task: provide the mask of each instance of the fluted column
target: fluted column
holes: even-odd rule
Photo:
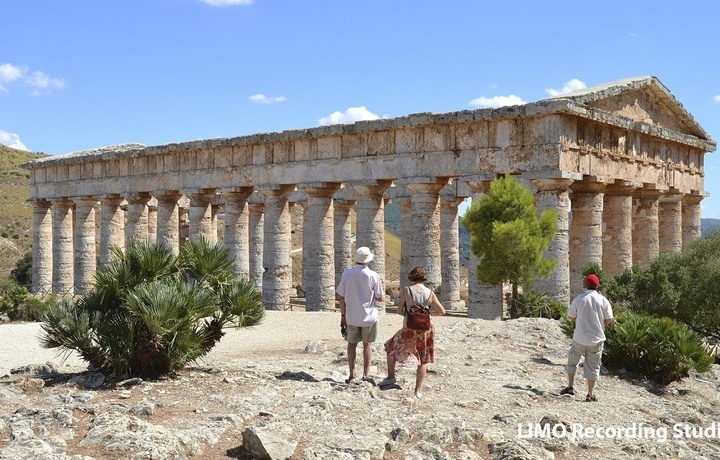
[[[573,181],[569,179],[558,178],[554,179],[533,179],[532,183],[536,189],[536,207],[539,214],[548,209],[554,209],[557,213],[557,232],[543,257],[556,260],[556,267],[548,278],[535,280],[533,287],[535,291],[547,293],[551,297],[564,304],[570,304],[570,268],[569,245],[569,188]]]
[[[54,203],[53,222],[53,291],[63,296],[74,294],[73,286],[74,284],[74,262],[73,258],[74,254],[73,239],[73,202],[68,200],[61,200]]]
[[[147,205],[151,198],[150,194],[146,192],[140,192],[127,197],[127,216],[126,239],[126,246],[137,240],[147,240],[149,231],[148,220],[149,213]]]
[[[220,208],[219,204],[211,203],[210,210],[211,208],[211,237],[213,242],[219,242],[219,233],[218,216]]]
[[[264,201],[248,201],[249,208],[248,227],[249,249],[249,277],[255,284],[258,289],[262,288],[263,273],[264,233]],[[254,193],[251,198],[257,195]]]
[[[682,204],[681,200],[683,195],[679,193],[669,193],[662,195],[659,199],[659,251],[662,253],[677,253],[681,251],[683,243],[682,220]]]
[[[340,187],[340,183],[329,182],[325,183],[303,185],[303,189],[308,195],[303,220],[303,249],[304,263],[302,273],[302,286],[305,291],[306,309],[313,311],[323,311],[334,310],[335,304],[334,243],[333,206],[333,195]]]
[[[333,214],[334,224],[334,248],[335,254],[334,258],[335,278],[335,286],[339,285],[342,274],[344,270],[353,266],[353,256],[352,249],[353,241],[351,213],[351,209],[357,200],[354,199],[336,199],[334,202],[334,210]]]
[[[694,195],[685,195],[682,199],[682,235],[683,247],[687,246],[693,241],[701,237],[701,207],[700,203],[704,196]]]
[[[155,243],[157,240],[158,218],[158,206],[156,198],[155,200],[151,200],[148,204],[148,239],[151,243]]]
[[[464,304],[460,297],[460,267],[459,234],[458,206],[464,201],[464,197],[441,197],[440,216],[440,241],[441,263],[441,275],[442,283],[440,293],[440,299],[446,309],[455,310],[462,308]]]
[[[100,247],[99,261],[101,269],[105,267],[114,257],[113,247],[125,249],[125,213],[121,207],[124,198],[116,194],[111,194],[101,198]]]
[[[290,306],[291,270],[291,260],[290,256],[291,244],[291,222],[289,208],[288,197],[295,190],[295,185],[281,185],[274,188],[265,187],[261,189],[265,197],[264,230],[263,272],[262,281],[263,305],[266,310],[287,310]]]
[[[468,294],[467,315],[471,318],[478,318],[492,320],[499,320],[503,319],[504,313],[504,285],[491,285],[481,284],[477,277],[477,267],[482,260],[471,251],[469,258],[468,275]],[[489,189],[490,181],[472,182],[468,181],[468,186],[472,189],[473,193],[486,193]],[[481,196],[477,194],[477,199]]]
[[[358,199],[355,206],[356,210],[356,248],[366,246],[374,253],[374,260],[369,264],[370,268],[378,273],[381,279],[385,284],[385,252],[384,233],[385,229],[384,220],[384,200],[383,195],[393,182],[389,180],[380,180],[368,184],[364,183],[352,184],[353,189],[357,192]]]
[[[412,252],[412,224],[413,220],[411,203],[411,199],[409,195],[397,197],[393,199],[401,206],[401,247],[400,262],[399,285],[402,296],[402,291],[409,283],[407,276],[413,267]]]
[[[33,229],[32,292],[36,294],[45,294],[52,292],[53,274],[53,232],[52,203],[45,200],[32,201],[33,211]]]
[[[633,261],[632,241],[633,199],[634,187],[621,184],[611,184],[606,187],[604,198],[604,205],[603,218],[604,234],[602,248],[602,266],[604,271],[613,276],[617,275],[632,267]]]
[[[572,299],[585,290],[582,272],[583,268],[587,263],[592,262],[602,265],[602,220],[604,193],[605,184],[593,182],[576,181],[571,186],[572,191],[571,200],[570,243],[569,253],[570,257],[570,295]]]
[[[654,259],[658,258],[659,252],[659,198],[662,191],[654,190],[640,190],[636,192],[635,207],[635,212],[633,218],[633,263],[644,269],[648,268]]]
[[[74,289],[77,294],[86,291],[90,286],[97,268],[96,257],[95,230],[95,206],[98,200],[94,198],[79,199],[75,201],[74,226]]]
[[[201,192],[187,194],[190,198],[189,219],[189,237],[191,241],[197,241],[201,238],[213,243],[217,241],[217,233],[213,232],[212,201],[215,197],[215,193],[214,189],[203,189]]]
[[[225,216],[224,245],[228,250],[229,256],[233,262],[233,271],[237,279],[249,279],[250,270],[249,251],[249,231],[248,227],[249,223],[249,213],[247,201],[253,191],[253,187],[240,187],[231,191],[223,192]]]
[[[179,254],[180,242],[180,211],[178,203],[182,195],[176,190],[169,190],[156,193],[157,205],[157,230],[156,241],[162,241],[169,245],[172,250],[175,254]]]

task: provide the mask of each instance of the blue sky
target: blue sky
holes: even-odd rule
[[[218,137],[228,137],[423,112],[439,113],[497,105],[532,102],[560,92],[630,77],[653,75],[660,79],[715,141],[720,140],[719,2],[709,0],[688,2],[627,1],[581,2],[552,1],[258,0],[4,0],[0,6],[3,20],[0,36],[0,143],[36,152],[59,154],[126,142],[154,145]],[[720,218],[720,157],[713,153],[706,155],[706,189],[712,195],[702,203],[704,218]]]

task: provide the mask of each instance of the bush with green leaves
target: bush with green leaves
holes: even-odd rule
[[[567,311],[567,306],[555,299],[551,298],[548,294],[531,291],[527,291],[519,295],[517,303],[520,317],[537,317],[555,319],[561,319]]]
[[[0,293],[0,314],[5,314],[10,321],[39,321],[48,309],[57,302],[56,297],[50,297],[46,299],[39,298],[31,295],[25,287],[16,285]]]
[[[123,251],[115,247],[113,260],[101,271],[97,272],[92,288],[73,301],[65,300],[47,312],[43,319],[42,327],[45,333],[42,342],[45,347],[77,352],[92,367],[107,375],[154,378],[175,372],[208,353],[222,339],[226,327],[245,327],[257,324],[264,318],[261,293],[248,279],[236,280],[232,271],[227,249],[203,239],[185,243],[177,256],[166,243],[135,242]]]
[[[10,278],[19,285],[30,289],[32,285],[32,252],[28,251],[23,257],[16,262],[16,266],[10,271]]]
[[[658,317],[643,312],[639,313],[621,308],[615,311],[615,320],[606,327],[606,340],[603,353],[603,364],[610,370],[624,369],[631,374],[639,375],[660,384],[664,385],[688,376],[688,371],[709,372],[714,359],[708,352],[703,340],[683,324],[666,317]],[[568,318],[560,323],[565,336],[572,337],[574,325]]]

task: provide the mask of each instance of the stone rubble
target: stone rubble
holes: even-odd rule
[[[306,460],[435,459],[524,459],[667,458],[720,459],[720,403],[717,390],[720,384],[720,366],[660,389],[648,382],[628,380],[604,372],[598,384],[598,403],[584,403],[585,380],[578,376],[575,397],[558,395],[565,383],[564,366],[568,340],[562,334],[555,320],[523,319],[499,322],[462,318],[436,318],[437,363],[430,366],[422,399],[413,398],[414,368],[400,367],[397,387],[382,390],[368,382],[354,381],[346,385],[346,348],[341,339],[318,339],[291,350],[268,349],[241,356],[228,356],[195,365],[170,378],[153,381],[134,379],[113,381],[93,372],[62,372],[52,363],[25,366],[0,379],[0,459],[90,460],[95,459],[182,459],[253,458]],[[595,436],[571,430],[579,428],[629,428],[634,424],[646,430],[638,436]],[[375,344],[372,375],[379,381],[386,371],[381,341]],[[690,434],[675,437],[675,427]],[[666,429],[667,439],[658,438]]]

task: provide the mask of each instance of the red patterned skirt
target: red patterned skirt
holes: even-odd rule
[[[384,347],[388,357],[401,364],[414,364],[419,365],[433,363],[435,362],[434,342],[434,325],[431,329],[426,331],[415,330],[404,327],[397,332],[392,338],[385,342]]]

